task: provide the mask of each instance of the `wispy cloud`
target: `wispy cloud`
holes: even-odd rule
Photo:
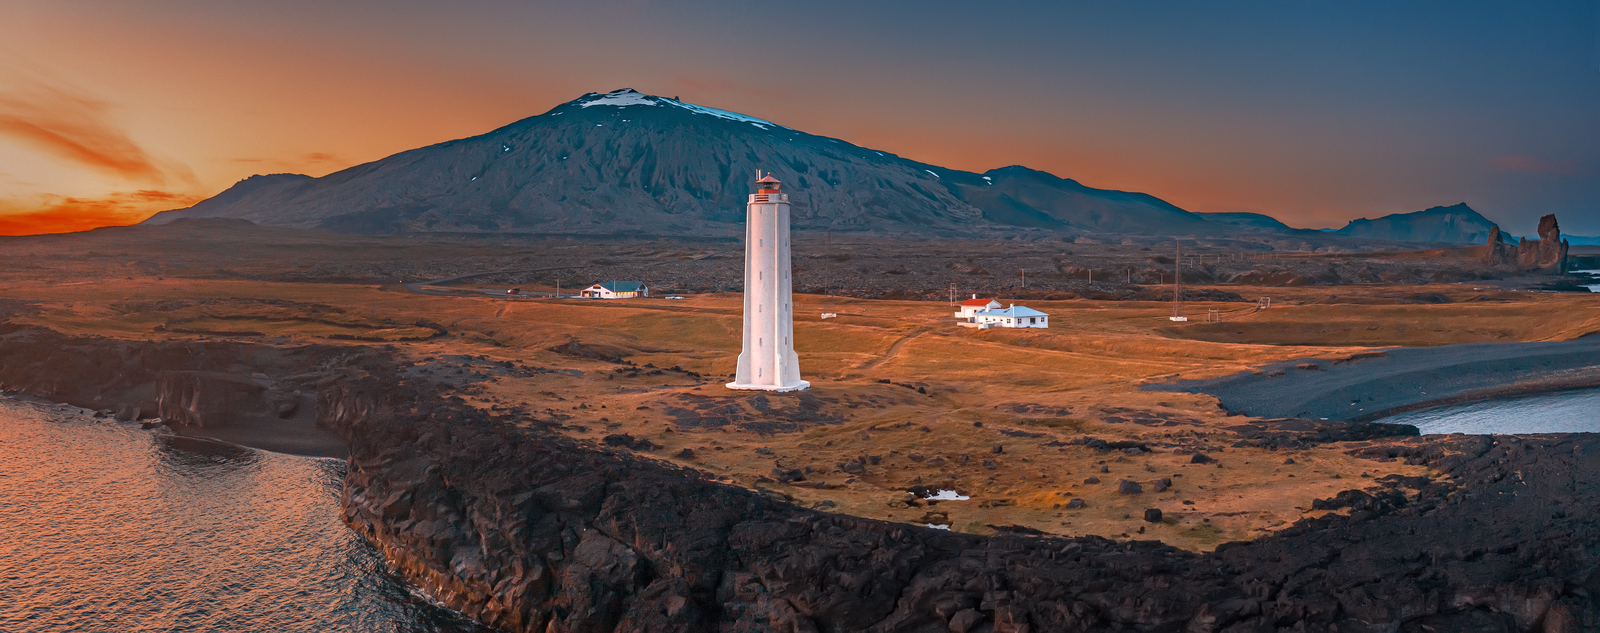
[[[182,166],[163,166],[109,119],[107,104],[60,86],[22,80],[0,94],[0,134],[45,152],[91,169],[134,181],[163,184],[173,178],[189,181],[194,177]]]
[[[344,159],[336,155],[322,152],[313,152],[296,156],[290,159],[247,157],[243,157],[228,159],[232,163],[259,165],[291,170],[304,170],[324,167],[326,163],[345,164]]]
[[[1489,166],[1494,169],[1505,171],[1543,173],[1561,175],[1581,175],[1586,172],[1573,161],[1552,162],[1545,162],[1533,157],[1518,155],[1501,155],[1489,161]]]
[[[29,235],[74,232],[107,226],[119,226],[137,223],[159,211],[190,206],[203,198],[194,195],[156,190],[140,190],[129,192],[120,192],[97,198],[83,198],[48,195],[34,203],[0,200],[0,235]]]

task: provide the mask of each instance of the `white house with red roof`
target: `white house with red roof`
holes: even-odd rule
[[[991,299],[980,299],[974,294],[971,299],[962,301],[958,304],[959,310],[953,314],[957,318],[970,321],[974,313],[981,310],[999,309],[1003,306],[997,300]]]
[[[1004,309],[992,309],[980,310],[973,313],[972,321],[979,328],[1001,327],[1020,328],[1048,328],[1048,314],[1022,306],[1013,305]]]

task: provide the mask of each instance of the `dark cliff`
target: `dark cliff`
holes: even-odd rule
[[[1600,473],[1600,439],[1589,436],[1410,438],[1367,450],[1373,459],[1405,459],[1439,468],[1453,483],[1397,479],[1317,504],[1352,511],[1308,521],[1256,542],[1231,544],[1203,556],[1152,542],[1119,542],[1098,538],[980,537],[802,509],[759,493],[710,481],[705,475],[570,440],[425,396],[426,387],[373,377],[330,383],[321,400],[327,421],[352,437],[352,459],[344,497],[346,521],[384,549],[399,566],[449,604],[492,625],[513,631],[1277,631],[1579,631],[1600,626],[1600,511],[1590,502],[1598,486],[1587,473]]]

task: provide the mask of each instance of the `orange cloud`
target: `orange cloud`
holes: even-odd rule
[[[130,139],[124,131],[106,121],[104,103],[54,87],[35,84],[27,93],[0,93],[0,133],[67,160],[104,172],[130,179],[158,183],[164,182],[166,174],[144,150]]]
[[[26,205],[11,201],[0,201],[0,235],[11,236],[77,232],[108,226],[122,226],[137,223],[159,211],[190,206],[202,199],[198,196],[155,190],[114,193],[101,198],[84,198],[48,196],[42,204]]]
[[[1496,169],[1507,171],[1546,173],[1561,175],[1580,175],[1585,172],[1574,161],[1565,161],[1557,163],[1547,163],[1533,157],[1516,155],[1504,155],[1495,158],[1489,162],[1489,166]]]

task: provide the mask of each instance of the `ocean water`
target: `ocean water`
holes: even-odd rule
[[[1576,270],[1570,272],[1577,273],[1583,273],[1600,275],[1600,270]],[[1592,292],[1600,293],[1600,284],[1596,284],[1594,285],[1586,285],[1585,287],[1589,289]]]
[[[0,630],[6,633],[81,632],[434,632],[485,631],[461,615],[434,605],[391,572],[378,552],[339,521],[338,498],[345,466],[342,461],[297,457],[222,446],[142,431],[136,425],[89,417],[80,410],[0,400]]]
[[[1382,422],[1416,425],[1423,434],[1465,433],[1472,434],[1510,434],[1588,432],[1600,432],[1600,389],[1587,389],[1522,396],[1418,410],[1378,420]]]

